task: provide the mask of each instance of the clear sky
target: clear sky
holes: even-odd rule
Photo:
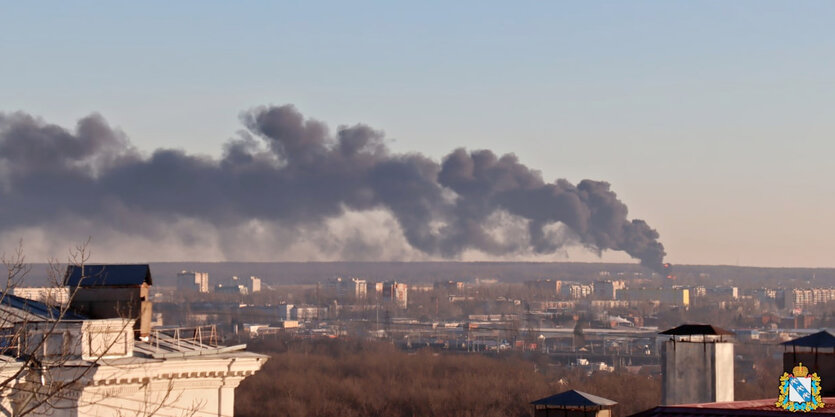
[[[224,142],[240,129],[239,112],[261,104],[294,104],[305,114],[334,126],[362,122],[385,131],[393,150],[422,153],[437,159],[457,147],[515,153],[526,164],[541,170],[545,178],[606,180],[630,208],[630,216],[644,219],[659,231],[671,262],[776,266],[835,266],[835,195],[832,134],[835,130],[835,3],[820,1],[756,1],[524,2],[218,2],[206,1],[114,2],[0,2],[0,111],[22,110],[67,127],[95,111],[128,134],[135,145],[146,152],[163,146],[218,156]]]

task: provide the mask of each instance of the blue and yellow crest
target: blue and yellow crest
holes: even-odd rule
[[[780,394],[775,405],[786,410],[794,412],[799,411],[807,412],[816,409],[821,408],[825,405],[820,395],[821,389],[821,378],[815,373],[809,374],[808,369],[801,363],[793,368],[792,374],[785,372],[780,378]]]

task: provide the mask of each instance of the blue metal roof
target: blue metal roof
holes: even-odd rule
[[[0,304],[27,312],[28,313],[46,319],[56,319],[60,317],[63,320],[86,320],[87,317],[74,313],[68,310],[61,317],[61,309],[51,306],[41,302],[13,295],[8,293],[4,295],[0,295]]]
[[[140,286],[144,283],[151,285],[152,281],[149,264],[111,264],[109,265],[98,265],[68,266],[64,281],[64,285],[74,287],[78,286],[85,287],[135,286]]]
[[[783,342],[782,345],[807,347],[824,348],[835,348],[835,335],[826,330],[824,330],[817,333],[792,340],[791,341]]]

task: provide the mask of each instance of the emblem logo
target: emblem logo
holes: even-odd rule
[[[806,412],[820,408],[824,406],[820,393],[821,389],[821,378],[815,373],[809,374],[808,369],[800,363],[792,369],[792,374],[785,372],[780,378],[780,394],[776,403],[776,406],[792,412],[801,411]]]

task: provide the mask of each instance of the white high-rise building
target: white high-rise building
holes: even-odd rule
[[[208,273],[204,272],[196,272],[183,270],[177,274],[177,289],[181,291],[189,291],[203,293],[209,293],[209,280]]]
[[[250,276],[247,285],[250,294],[261,291],[261,279],[258,277],[254,276]]]
[[[398,306],[399,308],[406,309],[408,305],[408,288],[407,284],[394,281],[383,282],[382,298],[386,301],[391,302]]]

